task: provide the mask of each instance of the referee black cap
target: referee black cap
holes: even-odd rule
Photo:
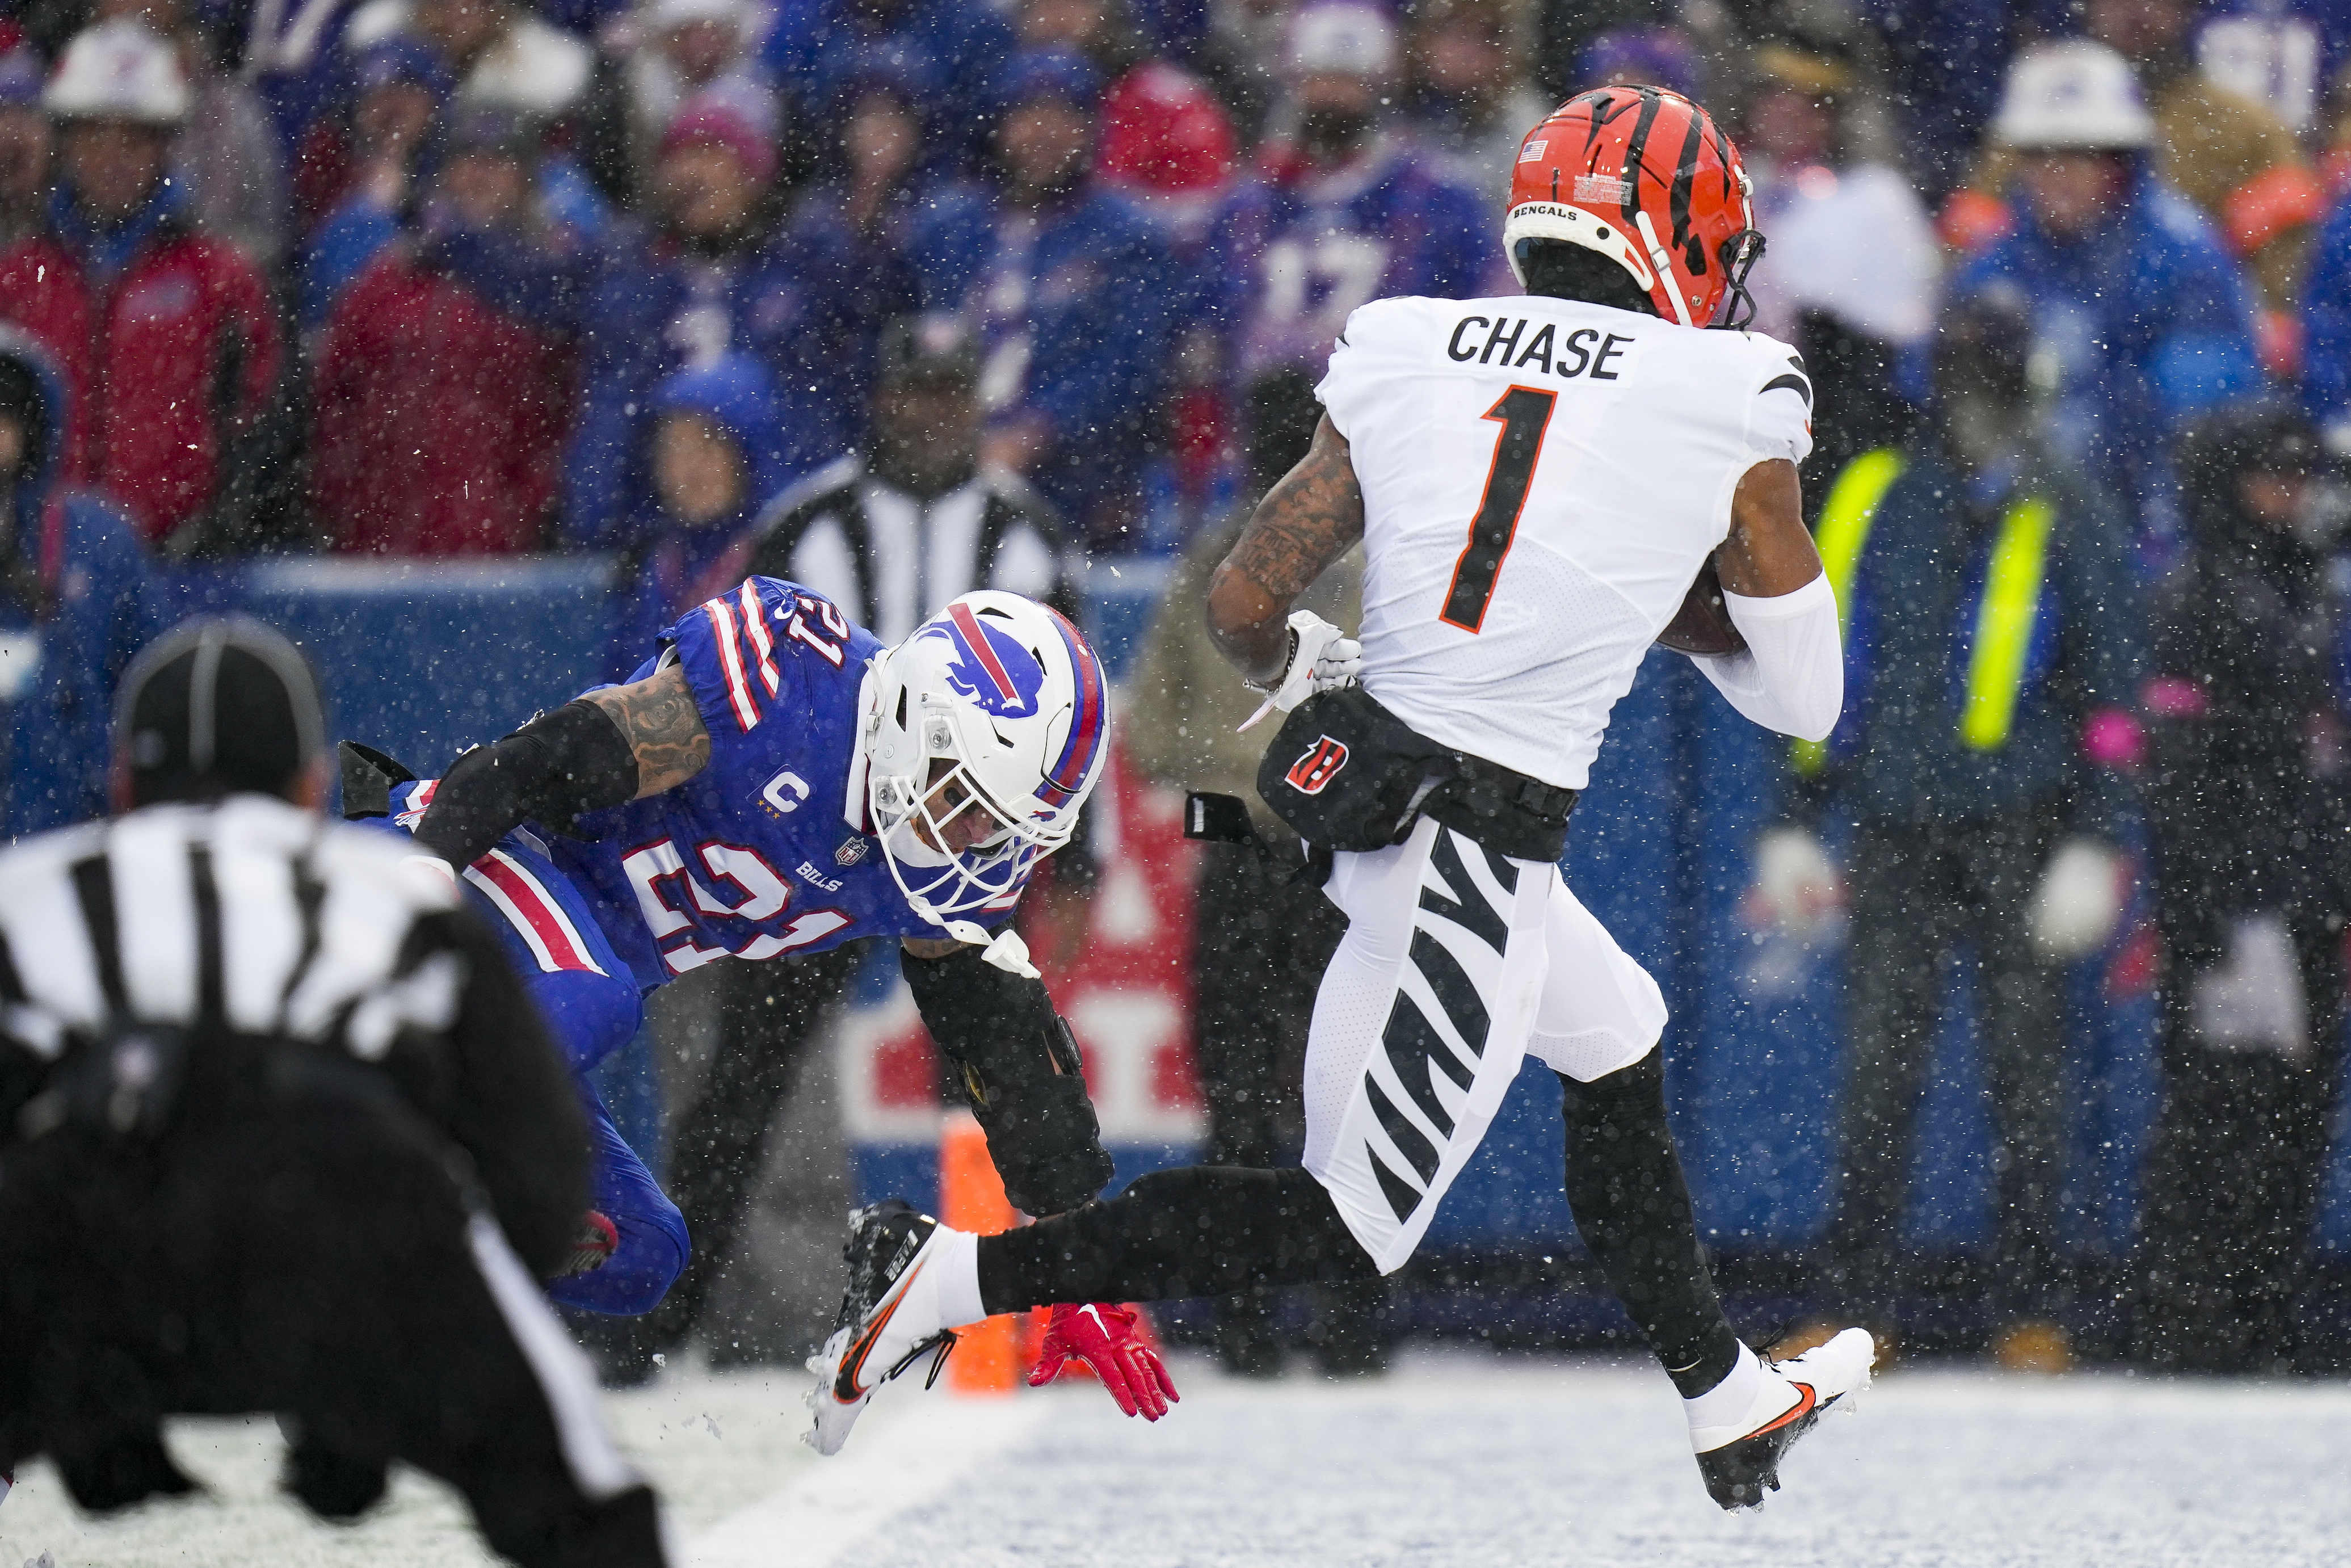
[[[116,745],[135,803],[214,800],[234,792],[287,793],[304,769],[323,749],[324,724],[314,675],[303,653],[280,632],[247,616],[191,618],[143,650],[122,679],[116,708]]]

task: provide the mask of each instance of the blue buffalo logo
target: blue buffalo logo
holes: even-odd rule
[[[951,687],[994,716],[1007,719],[1035,716],[1046,673],[1036,658],[1010,634],[986,624],[967,605],[954,604],[924,635],[943,639],[956,651],[946,671]]]

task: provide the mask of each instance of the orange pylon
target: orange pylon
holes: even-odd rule
[[[940,1146],[940,1220],[953,1228],[987,1236],[1011,1228],[1018,1220],[988,1153],[984,1132],[969,1111],[955,1110],[945,1118]],[[1019,1342],[1020,1317],[1005,1313],[957,1331],[957,1343],[946,1366],[946,1382],[953,1392],[967,1395],[998,1395],[1013,1391],[1025,1366]]]

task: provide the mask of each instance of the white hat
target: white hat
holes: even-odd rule
[[[2028,48],[2011,62],[1993,133],[1998,141],[2020,150],[2123,150],[2145,148],[2152,143],[2156,131],[2131,65],[2116,51],[2088,39],[2074,39]]]
[[[43,107],[55,118],[128,120],[167,129],[184,120],[191,107],[190,91],[173,47],[136,19],[120,19],[86,29],[73,38],[43,96]]]
[[[747,0],[651,0],[642,11],[647,26],[654,32],[664,33],[701,21],[723,21],[743,28],[748,20]]]
[[[1291,77],[1324,72],[1374,78],[1387,77],[1395,67],[1396,41],[1394,25],[1382,9],[1352,0],[1305,5],[1291,15],[1286,35],[1285,67]]]

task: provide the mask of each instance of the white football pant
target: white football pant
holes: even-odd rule
[[[1400,1268],[1422,1238],[1444,1193],[1468,1161],[1529,1052],[1565,1076],[1587,1082],[1639,1061],[1658,1041],[1667,1014],[1658,987],[1567,889],[1555,865],[1494,855],[1461,834],[1424,817],[1405,843],[1374,852],[1339,852],[1326,893],[1351,920],[1318,991],[1305,1063],[1306,1168],[1328,1188],[1347,1225],[1384,1273]]]

